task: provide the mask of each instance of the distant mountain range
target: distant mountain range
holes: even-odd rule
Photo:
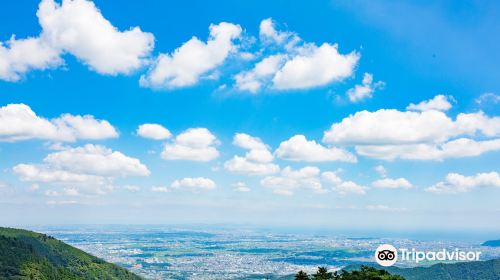
[[[19,280],[31,279],[42,280],[64,279],[75,280],[97,279],[102,280],[140,280],[142,278],[116,265],[104,261],[56,239],[46,235],[25,230],[0,227],[0,279]]]
[[[500,247],[500,240],[488,240],[481,244],[482,246],[495,247]]]

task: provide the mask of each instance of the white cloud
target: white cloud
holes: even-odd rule
[[[356,157],[347,151],[339,148],[333,147],[327,148],[315,142],[314,140],[308,141],[304,135],[295,135],[288,140],[281,143],[279,147],[275,152],[278,157],[284,159],[298,161],[314,162],[333,161],[337,161],[356,162]]]
[[[266,187],[272,188],[274,193],[278,194],[291,195],[296,190],[300,188],[311,189],[316,192],[323,192],[323,191],[319,176],[320,172],[319,168],[315,167],[309,166],[304,167],[298,170],[294,170],[289,166],[284,168],[281,172],[279,176],[269,176],[262,179],[260,183]]]
[[[243,182],[238,182],[234,184],[233,185],[233,190],[237,192],[249,192],[252,190]]]
[[[171,184],[171,188],[174,189],[183,189],[195,191],[200,190],[211,190],[215,188],[216,188],[216,186],[215,182],[210,179],[201,177],[191,178],[187,177],[189,178],[184,178],[180,180],[176,180]]]
[[[482,112],[468,114],[462,113],[457,116],[455,121],[442,112],[436,111],[413,112],[409,111],[404,112],[392,109],[381,109],[374,112],[362,111],[343,119],[340,123],[334,123],[329,130],[324,133],[323,142],[328,143],[377,145],[385,144],[389,145],[394,144],[431,143],[439,143],[448,140],[449,138],[461,135],[473,135],[479,132],[486,136],[490,137],[500,135],[500,117],[488,117]]]
[[[178,135],[172,143],[165,144],[162,154],[162,158],[168,160],[181,160],[204,161],[209,161],[218,157],[219,153],[215,146],[218,144],[217,138],[206,128],[191,128]]]
[[[338,170],[334,172],[332,171],[328,171],[324,172],[321,174],[322,180],[329,184],[338,185],[342,183],[344,181],[337,175],[340,171],[341,173],[341,170]]]
[[[392,145],[364,145],[356,146],[355,149],[358,154],[363,156],[385,160],[393,160],[397,158],[415,160],[443,160],[447,158],[455,158],[479,156],[483,153],[500,150],[500,139],[477,141],[466,138],[460,138],[441,144],[414,144]]]
[[[106,178],[99,176],[87,174],[80,174],[68,171],[62,170],[54,169],[49,166],[26,164],[19,164],[15,166],[14,165],[13,170],[14,174],[19,177],[20,180],[28,182],[48,183],[65,184],[65,183],[70,184],[85,184],[102,185],[107,182]]]
[[[248,91],[252,93],[258,92],[262,87],[268,83],[267,80],[275,74],[279,69],[285,60],[285,56],[281,54],[277,54],[266,57],[256,64],[253,69],[239,73],[234,77],[236,84],[236,88],[243,91]]]
[[[113,180],[118,177],[137,176],[148,176],[151,172],[137,159],[126,156],[121,153],[102,146],[89,144],[81,147],[72,148],[47,155],[42,164],[19,164],[13,167],[13,173],[22,181],[69,187],[74,188],[79,187],[75,190],[83,190],[87,192],[100,193],[104,193],[113,189],[112,184]]]
[[[362,195],[366,194],[367,187],[362,186],[350,181],[345,181],[337,175],[342,170],[333,171],[328,171],[321,173],[319,168],[312,166],[307,166],[297,170],[294,170],[288,166],[281,171],[279,175],[266,177],[261,180],[261,185],[272,189],[274,193],[284,195],[293,195],[296,190],[303,189],[311,190],[316,193],[324,193],[330,190],[341,195],[353,194]],[[324,184],[330,187],[329,189],[323,188]]]
[[[367,188],[352,181],[345,181],[337,175],[341,171],[331,172],[333,171],[322,172],[321,177],[323,181],[332,186],[331,190],[341,195],[353,194],[362,195],[366,194]]]
[[[344,56],[338,52],[338,46],[335,44],[324,43],[318,47],[313,44],[307,45],[300,50],[299,54],[287,61],[283,66],[275,75],[272,80],[274,88],[281,90],[294,89],[304,89],[327,85],[332,82],[342,80],[352,75],[359,59],[359,54],[354,51]]]
[[[206,43],[194,37],[170,54],[160,54],[153,67],[148,74],[141,77],[141,86],[157,88],[174,88],[190,86],[195,84],[200,80],[201,76],[221,65],[225,60],[236,48],[234,40],[240,37],[242,31],[241,26],[229,23],[223,22],[216,25],[210,25],[210,35]]]
[[[73,148],[49,154],[44,160],[45,163],[54,168],[82,174],[91,174],[100,176],[113,177],[138,176],[147,176],[151,174],[146,166],[141,163],[138,159],[129,157],[117,151],[112,151],[111,149],[98,145],[87,144],[85,146]]]
[[[56,67],[62,64],[59,51],[55,49],[39,38],[29,38],[17,40],[13,35],[10,40],[5,43],[0,42],[0,79],[8,81],[17,81],[21,79],[25,73],[31,70],[41,70]]]
[[[293,34],[289,32],[285,32],[276,30],[275,23],[271,18],[267,18],[267,19],[262,20],[259,27],[259,34],[262,41],[271,41],[272,43],[281,44],[285,42],[289,37],[293,35]]]
[[[40,139],[58,141],[74,141],[78,139],[102,139],[118,137],[118,133],[112,125],[107,120],[96,120],[93,116],[89,115],[82,116],[76,115],[64,114],[57,118],[50,120],[36,115],[29,106],[22,104],[10,104],[0,108],[0,141],[15,141],[33,139]]]
[[[352,102],[357,102],[361,101],[365,99],[371,98],[376,89],[380,89],[384,87],[384,82],[381,81],[373,82],[373,75],[370,73],[364,73],[361,85],[356,85],[352,88],[347,91],[348,98]]]
[[[154,46],[154,36],[150,33],[142,32],[138,26],[125,31],[120,31],[104,18],[93,2],[82,0],[64,0],[61,5],[52,0],[43,0],[40,4],[37,14],[43,31],[40,37],[50,43],[53,47],[72,54],[96,71],[102,74],[127,74],[141,67],[147,62],[147,58]]]
[[[343,182],[339,184],[332,187],[333,191],[338,193],[341,195],[354,194],[361,195],[365,195],[366,193],[366,187],[360,185],[352,181],[343,181]]]
[[[406,189],[412,188],[413,186],[407,179],[403,178],[394,179],[388,178],[383,179],[377,180],[372,183],[372,186],[376,188],[384,188],[395,189],[399,188]]]
[[[482,104],[487,103],[496,104],[500,102],[500,95],[490,92],[482,94],[474,101],[478,104]]]
[[[270,17],[262,21],[260,25],[260,42],[261,50],[256,53],[263,58],[258,61],[251,70],[243,71],[234,76],[236,89],[256,93],[264,89],[279,90],[297,90],[323,86],[352,76],[360,56],[356,51],[346,54],[339,54],[337,44],[324,43],[319,46],[314,43],[305,42],[294,32],[276,30],[276,24]]]
[[[454,101],[453,96],[437,95],[435,97],[429,100],[423,101],[417,104],[412,103],[406,107],[407,110],[420,111],[428,111],[430,110],[445,111],[449,110],[452,106],[449,100]]]
[[[456,173],[450,173],[446,176],[445,181],[436,184],[426,189],[425,191],[440,194],[451,194],[468,192],[476,188],[485,187],[500,187],[500,175],[496,172],[491,172],[487,173],[479,173],[475,175],[471,176],[466,176]]]
[[[274,188],[273,191],[274,194],[285,196],[291,196],[295,193],[294,192],[288,189],[284,188]]]
[[[170,189],[168,187],[162,186],[153,186],[151,189],[152,192],[160,192],[165,193],[170,192]]]
[[[269,150],[268,146],[262,142],[262,140],[256,137],[253,137],[247,134],[243,133],[238,133],[234,135],[233,144],[238,147],[249,150],[245,156],[249,160],[257,162],[270,162],[273,160],[273,156]]]
[[[255,162],[251,161],[244,157],[236,156],[229,160],[224,163],[224,168],[229,171],[235,173],[240,173],[250,175],[265,175],[277,173],[280,169],[278,165],[271,163],[263,163]]]
[[[247,174],[248,175],[266,175],[275,173],[279,171],[279,166],[272,163],[274,158],[267,145],[260,139],[244,133],[236,133],[233,139],[233,144],[241,148],[248,150],[244,157],[235,155],[233,158],[224,163],[224,168],[230,172]]]
[[[500,139],[487,139],[500,136],[500,117],[489,117],[480,111],[475,113],[459,113],[454,120],[441,111],[433,110],[425,110],[420,112],[408,111],[400,111],[392,109],[381,109],[374,112],[362,111],[345,118],[340,122],[334,124],[324,133],[323,142],[330,144],[349,146],[354,146],[357,154],[368,157],[386,160],[393,160],[397,158],[415,160],[442,160],[448,158],[470,157],[480,155],[487,152],[499,150]],[[472,139],[475,137],[481,140]]]
[[[381,165],[378,165],[374,168],[377,173],[382,177],[386,177],[387,175],[387,171],[385,167]]]
[[[136,132],[140,137],[147,138],[157,140],[162,140],[170,138],[172,135],[169,130],[161,125],[157,124],[143,124],[138,127],[138,128]]]
[[[22,78],[25,73],[33,69],[41,70],[56,67],[64,64],[61,55],[65,53],[72,54],[92,69],[102,74],[127,74],[139,68],[148,63],[148,57],[154,46],[154,36],[150,33],[142,32],[137,26],[126,31],[120,31],[104,18],[101,13],[92,1],[80,0],[65,0],[60,4],[52,0],[41,0],[37,14],[42,30],[39,36],[18,40],[13,37],[6,43],[0,43],[0,79],[11,81],[16,81]]]
[[[65,131],[75,139],[91,139],[93,140],[109,138],[114,138],[118,137],[118,133],[114,127],[106,120],[96,120],[92,115],[86,115],[82,116],[78,115],[63,114],[61,117],[51,120],[61,131]]]

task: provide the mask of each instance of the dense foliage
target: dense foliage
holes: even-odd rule
[[[494,260],[456,263],[450,264],[444,264],[442,263],[433,265],[429,267],[403,268],[391,267],[387,269],[390,273],[401,275],[408,280],[425,280],[429,279],[442,280],[495,280],[500,280],[500,259]]]
[[[295,276],[294,280],[404,280],[404,278],[398,275],[392,275],[384,270],[378,269],[371,267],[362,266],[359,270],[349,271],[344,270],[340,272],[329,272],[325,267],[319,267],[316,273],[315,273],[310,276],[306,273],[300,270]]]
[[[99,279],[112,279],[139,280],[141,278],[130,272],[113,264],[108,263],[100,259],[64,243],[49,236],[29,231],[9,228],[0,228],[0,279],[24,280],[31,279],[41,280],[64,279],[74,280]]]

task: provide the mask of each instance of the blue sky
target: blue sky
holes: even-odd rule
[[[362,1],[319,1],[312,3],[296,1],[241,1],[236,4],[222,1],[189,1],[170,3],[123,1],[119,5],[106,1],[42,1],[6,2],[0,12],[0,163],[2,224],[134,223],[232,223],[360,229],[392,228],[402,230],[499,230],[498,225],[490,223],[498,216],[500,134],[498,64],[499,5],[493,1],[462,4],[455,1],[422,2]]]

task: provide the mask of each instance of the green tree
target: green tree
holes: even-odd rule
[[[333,273],[329,272],[328,271],[326,267],[318,267],[318,271],[316,273],[312,275],[314,277],[311,279],[316,280],[329,280],[334,279]]]
[[[342,271],[338,279],[345,280],[405,280],[404,278],[398,275],[392,275],[388,272],[384,270],[377,269],[372,267],[362,266],[360,270],[356,270],[351,272]]]
[[[296,274],[294,279],[297,280],[310,280],[310,279],[307,273],[301,270],[302,271],[300,271]]]

